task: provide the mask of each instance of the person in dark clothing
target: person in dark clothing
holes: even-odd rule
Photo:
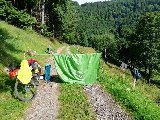
[[[137,80],[141,78],[141,74],[139,73],[138,69],[137,69],[132,66],[127,67],[129,68],[134,79],[135,78]]]
[[[133,77],[133,89],[135,89],[135,85],[137,80],[141,78],[141,74],[139,73],[138,69],[137,69],[132,66],[127,67],[129,68]]]

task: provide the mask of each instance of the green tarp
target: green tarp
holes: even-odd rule
[[[95,53],[91,54],[79,54],[63,55],[65,54],[59,55],[54,55],[54,59],[57,72],[61,79],[65,82],[71,83],[86,84],[92,84],[96,81],[97,77],[97,73],[98,71],[99,65],[101,54],[102,53]]]

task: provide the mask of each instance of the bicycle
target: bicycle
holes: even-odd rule
[[[18,73],[18,69],[12,70],[10,70],[10,77],[13,77],[11,78],[15,77],[16,79],[15,88],[14,86],[16,96],[21,100],[25,102],[32,100],[36,95],[37,93],[37,87],[39,84],[40,76],[41,72],[41,68],[39,64],[37,62],[33,62],[35,63],[29,64],[29,65],[31,69],[32,73],[32,77],[30,82],[27,84],[23,84],[20,80],[19,81],[17,77]]]

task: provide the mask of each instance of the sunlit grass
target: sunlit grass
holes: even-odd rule
[[[19,119],[24,115],[24,111],[30,104],[30,102],[28,103],[23,102],[16,98],[15,94],[14,93],[14,89],[15,79],[11,79],[4,71],[4,67],[8,67],[10,64],[15,65],[15,66],[20,64],[21,60],[25,59],[24,58],[24,53],[28,48],[28,47],[32,50],[37,52],[37,54],[41,54],[42,55],[31,57],[28,55],[26,55],[26,59],[35,59],[39,61],[40,65],[44,68],[43,66],[47,63],[45,58],[51,57],[53,57],[49,55],[45,55],[43,56],[42,54],[46,54],[47,49],[48,45],[51,45],[53,52],[55,52],[57,48],[62,46],[64,45],[54,40],[51,41],[39,35],[33,31],[27,31],[19,29],[6,23],[2,21],[0,21],[0,120],[15,120]]]
[[[61,120],[95,120],[95,116],[91,107],[88,100],[87,99],[86,94],[84,93],[82,85],[72,84],[71,85],[66,83],[66,84],[64,83],[60,85],[60,90],[61,94],[59,98],[61,105],[60,103],[60,107],[58,119]]]
[[[117,67],[113,65],[109,64],[108,64],[106,65],[105,66],[105,79],[103,80],[99,80],[99,82],[104,89],[112,94],[118,103],[122,105],[124,109],[126,109],[134,119],[143,120],[159,120],[160,118],[159,113],[160,115],[160,108],[158,104],[157,105],[157,101],[159,94],[159,88],[154,85],[150,85],[144,82],[144,80],[141,80],[137,81],[135,90],[132,89],[132,81],[133,79],[128,70],[126,73],[125,73]],[[125,75],[125,78],[123,78],[123,75]]]

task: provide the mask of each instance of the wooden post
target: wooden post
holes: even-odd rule
[[[135,90],[136,80],[136,78],[134,76],[133,83],[133,90]]]
[[[106,56],[107,52],[106,47],[105,49],[105,59],[107,58],[107,54]]]

